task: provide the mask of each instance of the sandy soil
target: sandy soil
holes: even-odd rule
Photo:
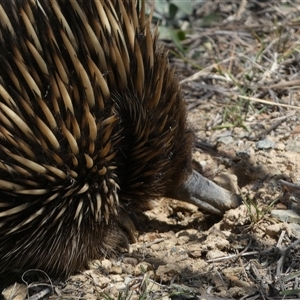
[[[202,213],[195,206],[170,199],[160,199],[154,209],[138,217],[139,241],[130,245],[130,249],[112,258],[91,262],[90,269],[70,278],[64,282],[51,282],[45,275],[44,282],[29,287],[30,293],[36,296],[45,293],[47,298],[52,288],[52,299],[260,299],[282,299],[285,291],[292,291],[285,299],[297,298],[299,291],[298,274],[300,259],[300,249],[297,243],[297,234],[292,226],[296,221],[288,223],[279,221],[270,214],[273,209],[285,210],[295,206],[294,202],[299,198],[299,190],[283,185],[281,180],[296,184],[300,181],[300,151],[299,72],[298,51],[300,36],[297,16],[299,1],[278,1],[205,1],[198,5],[189,21],[193,30],[184,43],[187,50],[184,58],[171,56],[170,61],[177,67],[179,76],[184,80],[183,91],[189,106],[189,122],[197,137],[194,153],[194,167],[205,176],[223,186],[242,195],[244,203],[236,209],[228,211],[222,218]],[[14,289],[19,291],[21,299],[25,299],[28,287],[15,284],[7,293]],[[202,26],[198,21],[215,13],[219,16],[207,26]],[[239,95],[270,101],[270,105],[238,98]],[[296,106],[291,108],[278,106],[278,103]],[[200,72],[195,68],[195,64],[201,66]]]

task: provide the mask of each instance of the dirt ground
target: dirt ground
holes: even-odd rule
[[[17,284],[6,290],[7,294],[18,291],[20,298],[5,298],[10,299],[25,299],[28,289],[32,295],[53,299],[248,299],[300,299],[299,273],[300,254],[297,212],[298,208],[300,173],[300,117],[299,104],[300,78],[299,74],[300,58],[300,1],[226,1],[208,0],[195,4],[193,15],[185,19],[190,29],[183,43],[186,52],[182,55],[170,41],[164,41],[170,50],[170,62],[177,67],[177,74],[182,79],[183,91],[189,107],[189,122],[196,135],[194,155],[194,168],[210,179],[242,196],[244,203],[239,207],[229,211],[222,217],[202,213],[195,206],[170,199],[160,199],[154,209],[139,216],[139,236],[137,242],[130,245],[130,249],[112,258],[91,262],[89,269],[62,282],[52,282],[45,276],[45,280],[30,286]],[[293,208],[295,219],[284,214],[282,221],[275,217],[274,210],[288,211]]]

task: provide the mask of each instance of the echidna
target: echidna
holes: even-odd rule
[[[157,33],[151,33],[150,19],[145,16],[144,2],[127,0],[0,0],[0,212],[0,274],[11,269],[40,268],[55,276],[66,276],[85,267],[88,261],[118,248],[126,239],[126,232],[132,230],[128,213],[149,208],[150,199],[167,196],[191,202],[206,210],[220,214],[238,203],[236,197],[192,171],[191,158],[193,135],[186,122],[186,108],[174,70],[168,65],[166,52],[156,45]]]

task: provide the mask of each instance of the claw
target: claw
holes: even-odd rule
[[[239,195],[231,193],[231,192],[219,186],[213,182],[204,177],[194,170],[191,175],[187,179],[184,183],[167,195],[169,197],[191,203],[197,206],[203,210],[210,213],[219,215],[223,215],[229,209],[237,207],[241,204],[241,198]]]

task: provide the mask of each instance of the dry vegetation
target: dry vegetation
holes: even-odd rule
[[[190,114],[189,119],[197,137],[194,156],[196,169],[201,169],[204,175],[229,188],[239,191],[245,203],[237,209],[230,211],[221,219],[203,214],[194,207],[167,199],[161,201],[159,206],[140,217],[139,241],[131,246],[130,251],[109,260],[91,262],[91,269],[72,277],[65,282],[52,282],[44,275],[45,284],[37,283],[28,287],[16,286],[24,300],[28,291],[34,297],[51,294],[51,299],[226,299],[300,299],[299,271],[300,259],[300,249],[297,237],[295,220],[283,224],[270,214],[273,209],[285,209],[293,207],[293,202],[299,199],[297,184],[300,180],[300,99],[300,1],[276,0],[235,0],[231,1],[205,0],[194,4],[191,16],[174,16],[167,23],[162,12],[158,10],[158,15],[169,30],[171,25],[175,25],[173,33],[178,33],[175,26],[180,26],[185,36],[179,46],[168,40],[163,40],[170,52],[170,61],[178,70],[177,74],[182,79],[183,91],[187,100]]]

